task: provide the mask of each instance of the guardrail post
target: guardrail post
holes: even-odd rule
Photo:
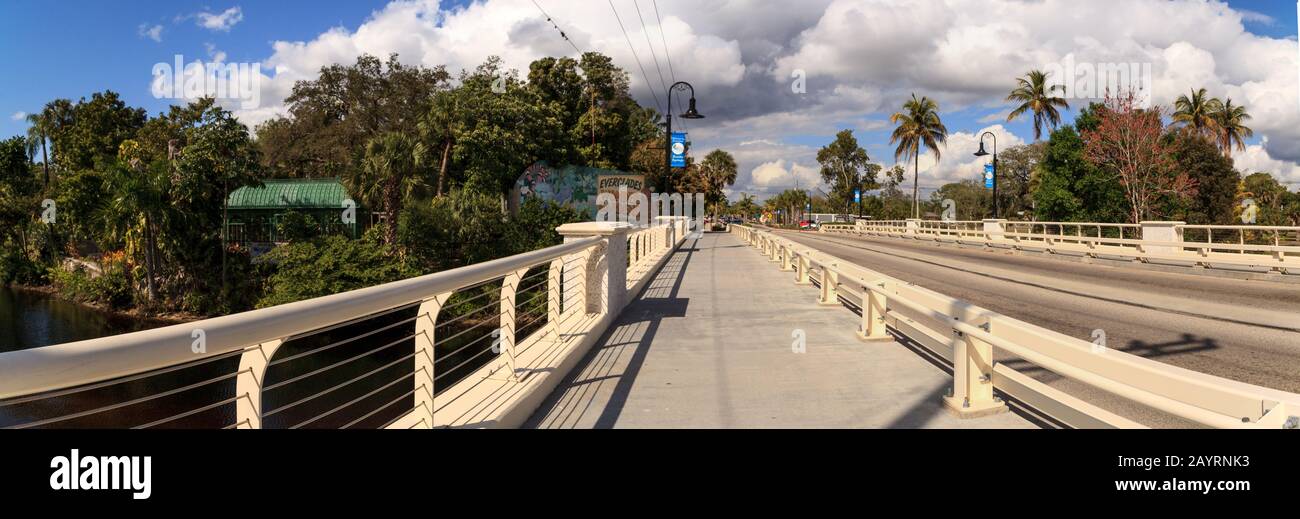
[[[993,396],[993,369],[992,346],[986,342],[978,340],[954,328],[952,332],[954,375],[954,384],[952,394],[943,398],[944,406],[955,416],[962,419],[972,419],[1008,412],[1006,404]]]
[[[796,253],[795,263],[796,265],[796,285],[803,286],[811,285],[809,260],[804,256]]]
[[[627,262],[627,235],[633,229],[630,224],[623,222],[586,222],[562,225],[556,230],[568,242],[594,236],[602,237],[600,257],[597,261],[589,261],[578,268],[586,269],[582,274],[585,283],[586,311],[590,313],[606,314],[611,313],[615,315],[623,309],[627,302],[626,286],[627,280],[627,269],[623,267]],[[566,280],[572,278],[566,273]]]
[[[793,251],[791,247],[783,247],[781,257],[781,272],[793,272],[795,269],[792,262]]]
[[[908,236],[916,236],[919,232],[922,220],[920,219],[907,219],[906,221],[905,234]]]
[[[828,265],[823,265],[821,269],[821,281],[819,304],[825,306],[839,306],[837,290],[838,280],[838,274],[832,271]]]
[[[892,337],[888,335],[886,318],[887,308],[887,297],[883,292],[876,290],[884,288],[885,282],[866,282],[861,285],[863,293],[861,312],[862,322],[861,327],[857,334],[860,339],[867,342],[886,341],[893,341]]]
[[[1182,252],[1183,234],[1180,226],[1187,224],[1185,222],[1175,221],[1144,221],[1140,223],[1142,233],[1141,240],[1145,242],[1167,242],[1169,245],[1142,245],[1141,248],[1144,253],[1151,254],[1174,255]]]

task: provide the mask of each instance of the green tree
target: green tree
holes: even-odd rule
[[[1122,187],[1109,176],[1089,162],[1085,155],[1085,143],[1073,126],[1066,126],[1053,132],[1045,145],[1043,157],[1030,180],[1034,219],[1042,221],[1073,221],[1124,222],[1129,208]],[[1090,115],[1085,111],[1074,124],[1086,126],[1091,125]]]
[[[1011,122],[1027,112],[1032,112],[1035,141],[1041,138],[1045,125],[1054,130],[1060,123],[1060,114],[1058,108],[1069,108],[1068,102],[1064,99],[1053,95],[1058,91],[1064,92],[1065,88],[1061,85],[1048,86],[1048,75],[1040,70],[1032,70],[1024,77],[1017,79],[1018,85],[1007,97],[1006,101],[1022,103],[1008,115],[1007,121]]]
[[[998,179],[1000,204],[1005,214],[1030,213],[1033,204],[1032,195],[1032,183],[1035,171],[1042,162],[1047,145],[1044,141],[1031,144],[1011,147],[999,154]]]
[[[362,55],[351,65],[336,64],[322,67],[316,79],[297,82],[287,99],[288,116],[267,121],[257,128],[258,142],[264,166],[278,176],[293,177],[341,177],[360,167],[366,145],[372,139],[387,132],[418,133],[419,124],[430,111],[437,93],[448,88],[450,74],[442,67],[404,66],[393,53],[386,61],[371,55]]]
[[[869,155],[858,143],[851,129],[839,131],[832,142],[818,151],[817,159],[821,166],[820,174],[823,181],[831,185],[833,196],[842,202],[843,214],[851,214],[852,197],[854,190],[861,190],[864,196],[866,191],[878,188],[876,176],[880,169],[878,165],[871,164]]]
[[[938,112],[938,103],[926,97],[917,98],[914,93],[911,99],[903,105],[903,110],[892,115],[890,121],[897,126],[891,136],[891,144],[897,144],[894,160],[911,159],[914,163],[913,190],[913,218],[920,218],[919,197],[919,157],[924,147],[934,154],[936,162],[941,159],[940,145],[946,141],[948,131],[942,122]]]
[[[229,194],[240,187],[259,186],[260,159],[257,147],[251,138],[248,129],[228,111],[216,106],[209,106],[194,125],[185,129],[183,139],[176,144],[175,158],[171,165],[171,178],[168,190],[170,206],[167,227],[163,233],[169,251],[179,264],[187,282],[184,291],[190,296],[189,308],[200,313],[230,310],[237,299],[231,289],[228,279],[244,280],[227,276],[230,265],[223,227]],[[242,253],[239,262],[241,269],[248,258]],[[214,258],[220,258],[220,268],[211,264]],[[213,273],[221,272],[218,280]]]
[[[931,194],[931,204],[936,208],[942,208],[942,202],[946,200],[953,200],[955,207],[955,219],[959,221],[967,221],[980,220],[988,213],[992,203],[991,191],[983,187],[983,183],[972,180],[964,180],[957,183],[946,184]]]
[[[463,168],[463,184],[466,188],[503,197],[509,192],[524,169],[549,153],[549,146],[560,140],[563,133],[560,116],[549,103],[540,103],[537,97],[519,81],[516,71],[503,71],[500,58],[492,55],[472,73],[463,73],[461,78],[460,133],[452,152],[453,162]]]
[[[89,100],[83,98],[70,108],[70,115],[65,121],[53,123],[61,128],[53,134],[57,156],[62,168],[68,170],[91,169],[101,162],[110,163],[116,159],[119,146],[124,141],[133,137],[147,119],[145,109],[128,107],[116,92],[106,91],[101,93],[94,93]],[[52,113],[63,109],[55,108]]]
[[[309,241],[298,242],[277,248],[267,255],[268,263],[277,265],[266,281],[267,291],[255,304],[259,309],[393,282],[415,276],[417,272],[399,260],[389,247],[371,233],[361,240],[351,240],[336,235]]]
[[[1164,213],[1192,224],[1231,224],[1233,219],[1234,204],[1241,178],[1233,166],[1232,160],[1226,157],[1211,140],[1198,134],[1187,132],[1176,132],[1166,136],[1171,157],[1177,171],[1187,175],[1196,186],[1195,193],[1186,198],[1172,197],[1168,200]]]

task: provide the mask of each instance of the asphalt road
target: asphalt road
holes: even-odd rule
[[[996,252],[890,238],[865,238],[781,231],[780,235],[888,275],[1057,332],[1090,341],[1094,330],[1104,330],[1108,347],[1176,366],[1290,392],[1300,392],[1300,287],[1294,284],[1228,279],[1081,263],[1033,255]],[[1189,427],[1194,425],[1016,360],[1008,363],[1039,380],[1135,421],[1157,427]]]

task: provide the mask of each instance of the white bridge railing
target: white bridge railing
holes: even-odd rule
[[[863,221],[856,224],[827,224],[819,230],[825,233],[891,237],[1074,256],[1178,265],[1200,268],[1221,268],[1300,275],[1300,227],[1209,225],[1190,225],[1180,222],[1144,222],[1140,224],[1122,224],[1075,222],[1014,222],[1005,220],[949,221],[904,220],[900,221]]]
[[[1138,428],[1144,426],[1044,384],[994,359],[993,348],[1060,375],[1104,390],[1123,398],[1205,426],[1220,428],[1300,428],[1300,395],[1243,383],[1171,366],[1044,329],[879,273],[770,233],[747,227],[733,226],[733,231],[791,274],[794,283],[819,286],[821,304],[839,306],[843,301],[861,310],[862,322],[858,335],[865,340],[891,340],[887,326],[954,365],[954,384],[944,404],[959,415],[971,417],[1005,410],[1005,403],[995,396],[995,390],[1018,400],[1040,414],[1066,426],[1086,428]],[[945,233],[965,233],[969,227],[954,226],[941,229]]]
[[[0,354],[0,428],[63,427],[220,427],[224,428],[303,427],[375,428],[508,427],[521,424],[650,278],[684,239],[691,223],[685,218],[661,217],[655,226],[638,230],[625,223],[575,223],[558,228],[565,241],[562,245],[394,283],[259,310],[117,336]]]

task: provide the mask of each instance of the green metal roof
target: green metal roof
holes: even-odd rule
[[[273,179],[263,180],[264,187],[242,187],[231,193],[228,200],[228,208],[233,209],[276,209],[299,208],[327,208],[336,209],[341,207],[344,201],[350,198],[346,189],[336,177],[327,179]]]

